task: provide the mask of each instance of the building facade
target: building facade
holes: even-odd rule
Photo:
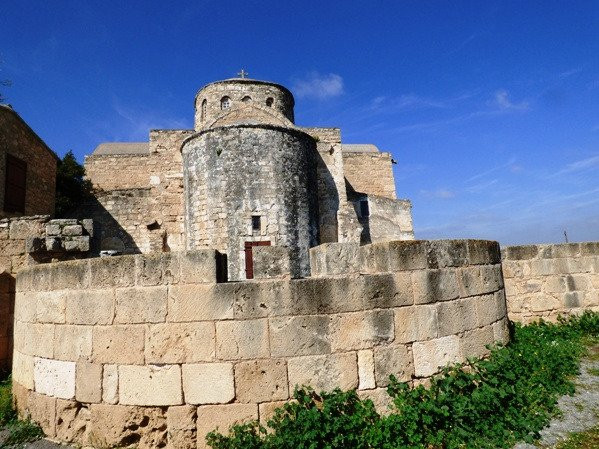
[[[298,127],[294,122],[294,98],[290,91],[279,84],[243,78],[234,78],[207,84],[195,96],[194,130],[151,130],[148,143],[102,143],[85,160],[86,172],[96,191],[92,204],[82,206],[87,217],[93,218],[97,228],[97,250],[115,250],[125,253],[195,249],[211,247],[225,255],[229,280],[253,278],[253,253],[256,246],[285,247],[289,255],[289,269],[292,277],[304,277],[310,274],[309,249],[321,243],[346,242],[372,243],[377,241],[414,239],[409,200],[397,200],[390,153],[381,152],[373,145],[343,145],[339,128]]]

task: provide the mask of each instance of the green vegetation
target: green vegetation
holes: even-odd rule
[[[81,202],[90,196],[91,190],[91,185],[90,181],[84,179],[85,173],[84,167],[78,163],[72,151],[68,151],[57,165],[56,194],[55,213],[56,217],[63,217],[69,212],[81,204]]]
[[[36,440],[43,437],[43,433],[39,427],[29,421],[22,421],[18,420],[12,403],[11,384],[9,379],[0,383],[0,431],[3,427],[8,431],[6,436],[0,439],[0,449],[17,447],[24,443]]]
[[[447,367],[433,380],[429,389],[422,386],[413,388],[392,378],[388,391],[394,403],[389,416],[378,415],[371,400],[360,400],[355,392],[336,391],[318,394],[306,387],[294,392],[295,401],[282,407],[268,423],[268,430],[256,422],[232,427],[229,437],[215,432],[208,435],[207,441],[215,449],[320,449],[349,448],[412,449],[509,448],[519,441],[532,442],[539,437],[538,433],[558,412],[556,405],[559,396],[574,393],[573,376],[578,373],[579,362],[586,349],[585,344],[599,339],[599,313],[586,313],[580,317],[562,320],[558,324],[538,323],[523,327],[516,324],[512,342],[505,347],[494,347],[488,360],[474,360]]]
[[[567,441],[562,442],[556,446],[556,449],[595,449],[599,447],[599,426],[598,426],[588,431],[579,433],[571,434]]]

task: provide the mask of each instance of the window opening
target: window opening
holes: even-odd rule
[[[360,213],[361,217],[368,217],[370,216],[369,205],[368,200],[366,199],[362,200],[360,200]]]
[[[231,107],[231,101],[229,97],[227,96],[226,96],[221,99],[221,109],[227,109]]]

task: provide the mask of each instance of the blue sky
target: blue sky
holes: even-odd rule
[[[562,241],[566,229],[571,240],[599,240],[599,1],[310,1],[66,1],[20,1],[3,4],[0,19],[0,79],[12,79],[13,86],[1,89],[7,100],[60,156],[71,148],[81,160],[102,141],[146,141],[149,128],[192,128],[194,94],[205,83],[234,76],[243,66],[253,78],[276,81],[290,88],[296,96],[296,123],[303,126],[339,126],[345,143],[373,143],[392,154],[399,164],[394,165],[398,196],[412,199],[416,238],[474,237],[499,240],[503,244]]]

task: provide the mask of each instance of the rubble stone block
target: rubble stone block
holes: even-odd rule
[[[288,360],[288,366],[289,388],[291,392],[296,386],[310,385],[317,391],[330,391],[338,387],[344,390],[354,389],[358,387],[357,357],[355,352],[350,352],[338,354],[307,356],[292,358]]]
[[[35,388],[37,392],[49,396],[65,399],[71,399],[75,397],[75,389],[76,381],[75,377],[76,371],[76,364],[73,362],[36,358],[34,361],[34,378]]]
[[[215,404],[231,402],[235,397],[235,386],[233,370],[233,365],[229,363],[205,363],[201,364],[182,364],[183,388],[186,402],[192,404]]]
[[[181,379],[181,369],[179,365],[148,365],[144,366],[130,365],[121,365],[119,368],[119,403],[125,405],[148,406],[160,406],[179,405],[183,403]]]
[[[374,348],[374,358],[376,378],[376,387],[384,387],[389,385],[389,375],[395,375],[399,381],[409,381],[412,377],[414,373],[414,363],[412,354],[406,345],[391,345],[387,346],[382,346]]]
[[[87,443],[89,436],[89,423],[91,418],[91,414],[88,406],[79,402],[68,400],[57,399],[56,404],[56,439],[60,441],[67,441],[79,443]]]
[[[266,360],[255,360],[237,363],[235,367],[235,375],[236,397],[239,402],[265,402],[288,399],[289,395],[289,391],[287,377],[287,369],[285,361],[280,359],[268,359]]]
[[[439,368],[451,363],[458,362],[464,359],[460,350],[460,338],[456,335],[451,335],[423,342],[415,342],[412,347],[414,358],[415,375],[418,377],[428,377],[440,371]]]
[[[228,434],[229,429],[235,424],[241,424],[258,419],[258,404],[244,404],[234,403],[236,404],[216,405],[206,405],[198,407],[197,416],[197,445],[198,449],[210,449],[206,442],[206,435],[212,431],[217,430],[221,433]]]
[[[216,323],[216,355],[218,359],[227,360],[266,358],[270,356],[269,349],[268,324],[267,319],[259,319],[255,320],[235,321],[222,321]]]

